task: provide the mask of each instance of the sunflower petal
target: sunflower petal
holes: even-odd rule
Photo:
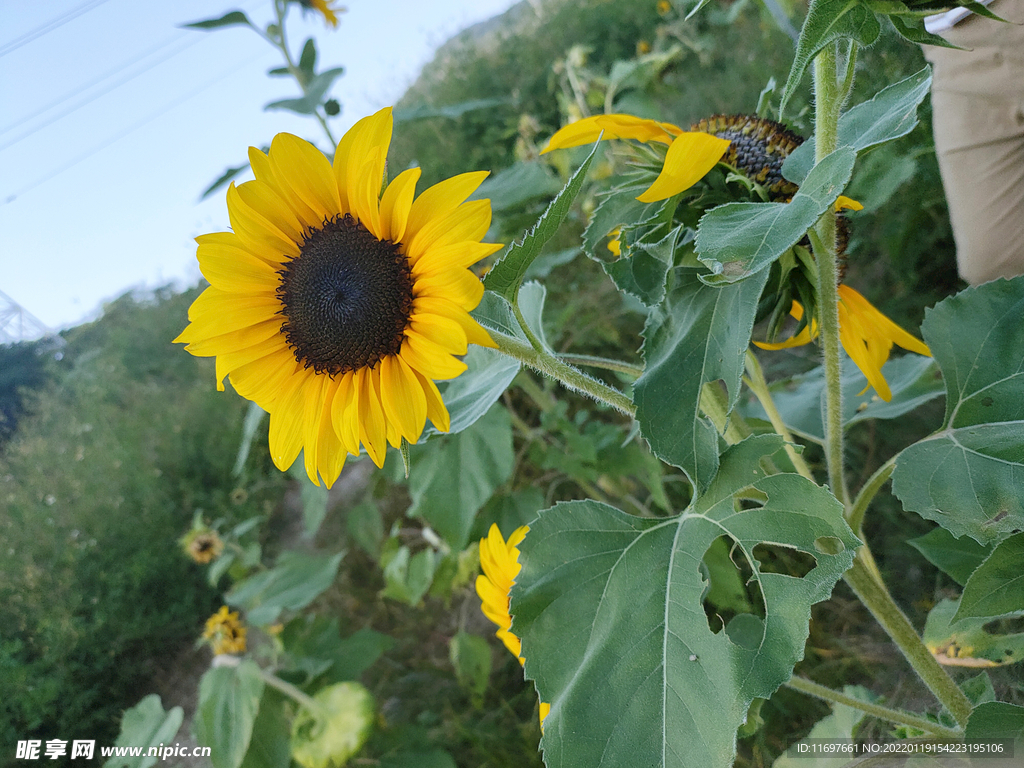
[[[189,320],[196,326],[193,332],[196,338],[207,338],[239,330],[266,321],[274,320],[281,308],[280,302],[274,294],[248,295],[225,292],[211,286],[203,291],[190,307],[188,313]]]
[[[420,313],[428,313],[449,318],[459,324],[465,333],[468,343],[496,349],[496,345],[486,330],[465,310],[448,299],[431,297],[421,297],[414,300],[412,315]]]
[[[405,337],[400,354],[406,362],[416,370],[428,377],[435,380],[445,380],[455,378],[467,369],[466,364],[454,357],[439,345],[423,336],[414,329],[406,328]]]
[[[236,187],[239,196],[250,208],[272,224],[284,235],[292,241],[298,243],[302,241],[306,228],[299,220],[290,206],[276,189],[270,185],[259,180],[253,180],[241,184]]]
[[[421,174],[421,169],[417,167],[408,169],[400,174],[389,184],[380,201],[381,232],[380,237],[395,242],[401,242],[405,232],[415,192],[415,186]]]
[[[432,246],[440,248],[464,242],[477,242],[487,233],[491,222],[491,209],[490,200],[472,200],[464,203],[446,215],[438,217],[422,227],[408,243],[405,252],[411,264],[415,264]]]
[[[448,269],[463,269],[467,268],[504,247],[501,243],[460,242],[439,247],[429,247],[412,266],[412,276],[417,277],[424,277]]]
[[[844,305],[839,303],[839,318],[840,326],[839,331],[840,341],[847,354],[857,366],[880,397],[888,403],[891,399],[891,391],[881,371],[881,367],[870,353],[864,338],[864,332],[860,325]]]
[[[379,172],[375,169],[370,169],[368,174],[376,177],[378,193],[383,179],[383,161],[386,157],[392,134],[393,123],[391,107],[387,107],[374,114],[358,121],[348,130],[339,143],[334,157],[333,170],[336,182],[338,186],[343,212],[353,212],[351,196],[355,183],[362,171],[363,163],[373,148],[378,147],[381,151]]]
[[[278,352],[234,370],[229,376],[230,383],[240,395],[257,403],[267,410],[281,397],[282,389],[292,376],[297,375],[301,370],[290,349],[283,349]]]
[[[719,161],[730,145],[730,141],[702,132],[685,132],[676,137],[669,147],[663,168],[655,182],[642,194],[636,198],[639,202],[647,203],[667,199],[689,188],[707,174]]]
[[[333,427],[333,404],[341,385],[342,377],[337,376],[329,379],[325,390],[320,420],[319,433],[317,437],[317,453],[319,471],[325,485],[329,490],[337,480],[345,464],[347,452]]]
[[[645,142],[658,142],[670,145],[674,137],[680,134],[683,130],[674,125],[624,114],[609,114],[589,117],[567,125],[554,134],[541,154],[557,149],[573,147],[593,143],[600,137],[606,140],[613,139],[630,139]]]
[[[444,316],[421,312],[410,315],[409,327],[437,344],[452,354],[459,355],[467,354],[467,336],[465,331],[459,323]]]
[[[364,368],[355,373],[360,384],[359,409],[356,415],[361,442],[376,466],[383,467],[386,451],[387,428],[380,396],[380,367],[372,369]]]
[[[360,392],[359,383],[352,370],[336,377],[339,384],[331,405],[331,417],[333,426],[336,433],[347,452],[353,455],[359,455],[359,435],[356,417],[351,414],[358,414],[358,403]]]
[[[438,183],[424,191],[413,203],[410,210],[404,240],[410,243],[422,229],[437,219],[446,216],[457,208],[475,191],[489,174],[485,171],[460,174]]]
[[[312,375],[305,385],[304,402],[304,410],[302,422],[303,434],[303,453],[305,469],[309,478],[313,484],[319,487],[320,483],[318,470],[319,464],[318,452],[320,431],[327,385],[331,379],[324,375]]]
[[[280,281],[277,271],[264,260],[258,258],[245,250],[215,243],[200,243],[196,250],[201,272],[211,285],[226,292],[255,294],[266,293],[275,294]]]
[[[381,225],[379,209],[379,195],[383,170],[382,153],[380,147],[372,147],[365,160],[359,167],[358,173],[352,174],[351,169],[356,166],[355,160],[350,158],[350,183],[348,189],[350,207],[353,215],[377,238],[381,239]]]
[[[380,373],[382,406],[387,420],[395,424],[401,436],[406,438],[410,443],[415,443],[422,433],[427,415],[427,399],[415,374],[399,356],[389,355],[381,360]]]
[[[447,298],[467,310],[475,308],[482,298],[484,290],[483,284],[478,277],[468,270],[460,269],[436,273],[416,280],[413,287],[414,298],[425,297]]]
[[[278,469],[285,471],[293,464],[302,448],[303,438],[302,430],[305,405],[304,396],[306,392],[305,386],[311,377],[304,373],[297,373],[287,381],[279,399],[271,412],[269,432],[269,440],[271,457]]]
[[[276,335],[257,343],[246,347],[235,348],[228,352],[220,352],[216,358],[216,378],[218,391],[223,391],[223,381],[232,371],[275,354],[286,348],[284,340],[281,336]]]
[[[286,261],[299,255],[300,246],[241,199],[233,182],[228,188],[227,197],[228,214],[232,229],[242,242],[245,248],[253,254],[273,264]]]
[[[241,348],[249,347],[279,334],[283,319],[277,318],[269,321],[247,326],[238,330],[215,336],[198,336],[193,333],[194,325],[190,325],[175,339],[173,343],[188,342],[187,351],[196,356],[205,357],[220,354]]]
[[[417,371],[413,370],[414,374],[419,382],[426,398],[427,416],[438,431],[446,433],[450,430],[450,415],[439,391],[435,383],[430,379]]]

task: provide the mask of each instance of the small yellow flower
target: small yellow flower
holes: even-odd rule
[[[655,142],[668,145],[664,166],[654,183],[636,199],[645,203],[667,199],[691,187],[701,179],[718,163],[730,146],[730,141],[702,131],[686,131],[672,124],[623,114],[608,114],[589,117],[569,124],[554,134],[541,154],[558,149],[590,144],[599,139],[631,139],[646,143]]]
[[[651,46],[649,42],[645,40],[639,40],[636,44],[636,56],[642,56],[648,54],[652,50]]]
[[[520,552],[517,545],[522,542],[529,530],[529,526],[523,526],[515,530],[506,542],[497,526],[493,523],[486,537],[480,540],[480,558],[483,574],[477,577],[476,590],[482,601],[482,611],[488,619],[498,626],[496,635],[521,663],[525,665],[525,658],[521,656],[521,640],[510,631],[511,619],[509,611],[510,591],[522,567],[518,560]],[[540,721],[543,722],[550,709],[550,705],[540,702]]]
[[[658,14],[663,16],[666,15],[672,11],[672,4],[667,0],[658,0],[656,7]]]
[[[346,12],[348,10],[344,6],[332,7],[336,5],[337,0],[298,0],[304,9],[312,10],[322,15],[326,23],[333,28],[337,28],[339,22],[337,14]]]
[[[211,562],[220,556],[224,548],[224,543],[215,531],[210,530],[198,534],[188,539],[186,549],[187,555],[197,563],[206,564]]]
[[[610,252],[618,258],[621,254],[621,228],[617,228],[608,234],[609,239],[610,237],[607,247]]]
[[[229,612],[228,606],[222,606],[219,611],[206,621],[203,638],[209,641],[215,655],[228,654],[239,654],[244,652],[246,648],[246,630],[238,619],[238,612]]]
[[[855,290],[845,285],[840,285],[838,306],[841,344],[846,352],[869,381],[867,387],[873,387],[882,400],[889,402],[893,396],[881,371],[894,344],[904,349],[926,356],[931,356],[929,348],[922,342],[895,324]],[[789,348],[807,344],[818,335],[818,324],[812,320],[799,334],[783,342],[775,343],[753,342],[760,348],[770,350]],[[803,316],[803,307],[794,300],[790,314],[799,321]]]

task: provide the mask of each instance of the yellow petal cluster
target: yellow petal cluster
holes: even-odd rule
[[[492,524],[487,537],[480,540],[480,559],[483,572],[476,580],[476,590],[482,601],[482,611],[488,619],[498,626],[496,635],[521,663],[525,665],[525,659],[521,654],[521,640],[510,631],[512,621],[509,611],[511,589],[522,567],[518,560],[520,552],[518,548],[529,530],[529,526],[523,526],[515,530],[506,542],[496,524]],[[550,704],[540,702],[540,720],[542,724],[550,709]]]
[[[199,236],[197,258],[210,285],[189,308],[189,325],[178,338],[194,356],[215,356],[218,389],[226,376],[237,391],[270,413],[270,452],[277,467],[287,469],[303,451],[306,471],[315,484],[321,476],[328,487],[338,478],[347,454],[357,455],[361,448],[381,467],[388,446],[418,441],[428,417],[437,429],[447,432],[451,419],[434,381],[455,378],[467,368],[460,358],[469,343],[494,347],[488,333],[468,314],[481,300],[484,286],[468,267],[502,247],[480,242],[491,224],[490,200],[467,201],[488,173],[466,173],[441,182],[415,197],[419,168],[404,170],[380,194],[393,123],[390,107],[357,122],[339,142],[332,162],[310,143],[290,134],[276,135],[267,154],[250,147],[249,160],[256,179],[228,188],[227,202],[232,231]],[[281,292],[285,270],[300,259],[310,236],[349,216],[385,249],[394,244],[412,275],[411,307],[397,353],[355,369],[320,373],[291,346],[285,332],[286,308]]]
[[[337,28],[339,22],[337,14],[345,12],[346,8],[342,6],[333,7],[337,5],[337,0],[302,0],[302,5],[313,10],[323,16],[326,23],[333,28]]]
[[[840,285],[838,306],[841,343],[848,356],[852,359],[882,400],[889,402],[893,395],[881,371],[888,358],[894,344],[911,352],[930,357],[931,353],[926,345],[890,320],[857,291],[847,285]],[[807,344],[818,335],[818,324],[812,320],[800,333],[783,342],[775,343],[753,342],[760,348],[770,350],[789,348]],[[794,301],[790,314],[797,320],[802,319],[804,311],[799,302]]]
[[[663,168],[653,184],[636,199],[645,203],[667,199],[689,188],[706,175],[719,161],[728,149],[730,142],[704,132],[686,131],[672,124],[621,114],[605,114],[581,119],[564,127],[554,134],[541,154],[558,149],[590,144],[600,139],[630,139],[648,143],[654,142],[669,145]]]
[[[242,626],[238,618],[238,612],[229,612],[228,606],[222,606],[219,611],[206,620],[203,638],[209,641],[215,655],[228,654],[239,654],[244,652],[246,648],[246,628]]]

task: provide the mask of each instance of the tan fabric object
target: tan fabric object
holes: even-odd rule
[[[1004,23],[974,15],[942,34],[945,39],[970,51],[925,46],[925,57],[933,64],[932,102],[935,143],[957,247],[957,261],[961,276],[971,284],[1024,274],[1024,25],[1024,0],[996,0],[988,8],[1013,23]]]

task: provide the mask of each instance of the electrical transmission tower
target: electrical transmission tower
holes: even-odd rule
[[[29,341],[53,335],[53,331],[37,318],[0,290],[0,344],[8,344]]]

